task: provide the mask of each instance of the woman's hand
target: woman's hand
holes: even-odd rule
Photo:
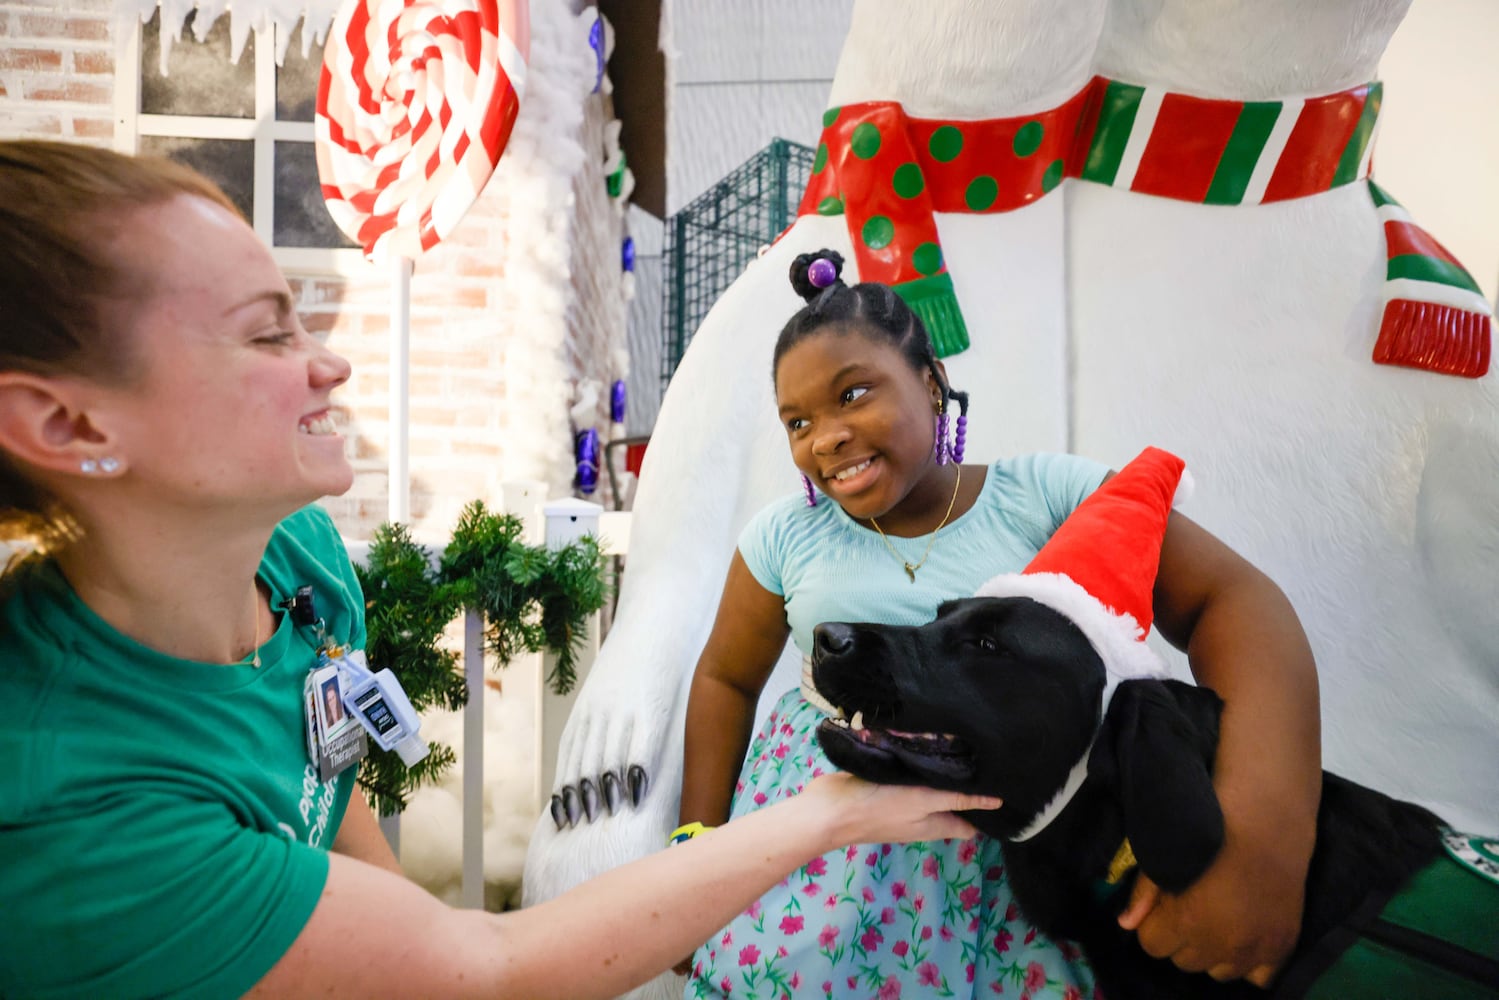
[[[858,843],[896,843],[943,839],[969,839],[977,833],[971,823],[956,815],[955,811],[996,809],[1003,805],[1000,798],[908,786],[877,785],[840,772],[820,776],[807,785],[801,796],[825,811],[832,848]]]

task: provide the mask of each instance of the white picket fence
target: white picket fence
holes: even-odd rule
[[[463,710],[463,740],[458,752],[462,765],[462,883],[460,903],[467,908],[484,906],[484,845],[483,826],[485,719],[483,705],[489,666],[484,649],[482,614],[469,608],[463,614],[464,644],[462,662],[470,698]],[[530,814],[538,817],[551,796],[561,734],[577,694],[596,656],[601,636],[600,615],[594,615],[577,663],[577,683],[567,696],[552,694],[544,679],[554,666],[553,657],[536,654],[518,657],[505,666],[506,697],[526,697],[535,722],[534,761]],[[628,551],[630,519],[629,512],[604,511],[599,505],[570,498],[547,502],[545,483],[528,481],[503,484],[503,510],[520,518],[525,526],[524,541],[556,547],[590,532],[600,538],[607,556],[623,555]],[[399,849],[400,816],[382,820],[382,828],[394,847]],[[352,558],[361,564],[367,558],[369,542],[346,540]],[[444,543],[419,538],[436,559]]]

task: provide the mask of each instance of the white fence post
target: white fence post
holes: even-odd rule
[[[464,609],[465,634],[463,660],[468,697],[463,710],[463,734],[462,863],[460,902],[463,907],[483,909],[485,896],[483,816],[484,788],[484,703],[486,696],[484,657],[484,625],[482,612],[478,608],[468,607]]]
[[[524,526],[523,541],[529,545],[543,544],[545,537],[545,525],[542,509],[547,500],[548,484],[542,481],[518,480],[501,484],[504,512],[519,517]],[[544,688],[544,667],[541,655],[526,653],[516,657],[505,667],[503,683],[504,696],[521,700],[521,704],[535,704]],[[532,761],[532,788],[529,809],[533,815],[539,815],[543,803],[550,794],[550,784],[542,786],[538,759]],[[539,712],[532,710],[533,735],[540,730]]]

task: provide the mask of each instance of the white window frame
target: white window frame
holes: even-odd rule
[[[274,185],[274,152],[276,141],[314,142],[314,123],[276,121],[276,76],[277,26],[254,28],[254,118],[234,118],[145,114],[140,111],[142,35],[145,27],[138,18],[131,18],[128,30],[119,31],[116,44],[114,109],[115,113],[114,149],[131,154],[138,152],[140,137],[253,140],[253,229],[271,249],[277,264],[289,274],[306,275],[368,276],[372,268],[360,249],[276,247],[273,241]],[[188,38],[179,44],[197,44]]]

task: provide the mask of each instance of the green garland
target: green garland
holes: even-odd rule
[[[457,653],[441,645],[446,628],[468,606],[483,613],[486,644],[503,666],[525,651],[552,654],[556,664],[546,679],[554,692],[566,695],[576,683],[577,660],[590,618],[606,602],[605,559],[594,536],[585,536],[554,551],[522,542],[523,523],[513,515],[492,513],[476,500],[465,507],[435,569],[427,549],[413,541],[406,525],[383,523],[374,534],[366,567],[355,567],[366,600],[367,656],[373,670],[388,666],[400,680],[413,706],[419,711],[435,706],[456,710],[466,704],[468,692]],[[408,769],[396,754],[373,747],[360,768],[360,782],[380,816],[401,812],[415,788],[436,781],[457,760],[451,747],[434,743],[428,758]]]

